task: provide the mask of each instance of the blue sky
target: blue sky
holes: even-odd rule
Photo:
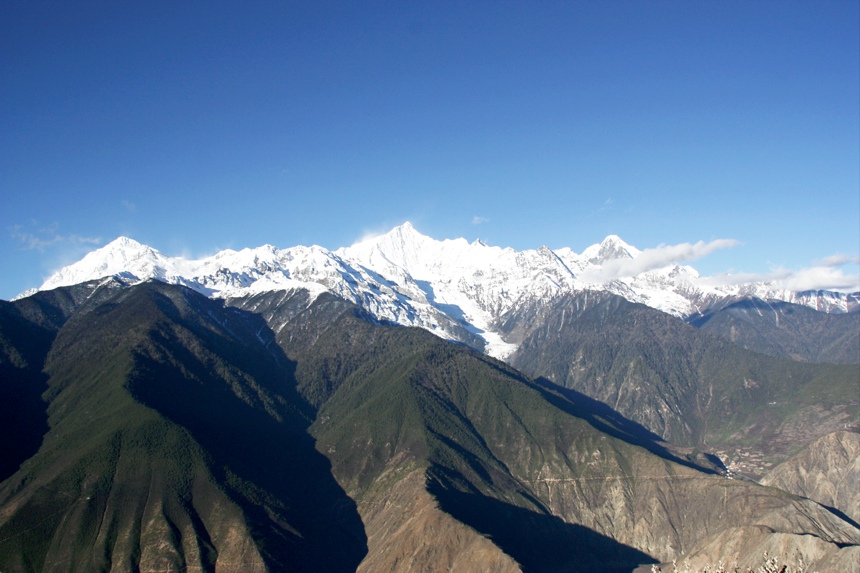
[[[640,248],[731,238],[739,244],[691,263],[704,274],[790,272],[825,266],[838,273],[856,276],[860,251],[860,3],[854,1],[442,2],[45,2],[0,2],[0,299],[40,284],[52,270],[123,234],[172,255],[201,256],[226,248],[315,244],[334,249],[410,219],[418,230],[437,239],[463,237],[518,249],[569,246],[577,252],[613,233]]]

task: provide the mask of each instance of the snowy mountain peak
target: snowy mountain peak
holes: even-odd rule
[[[271,245],[239,250],[226,250],[198,260],[167,256],[124,236],[86,255],[82,260],[57,272],[40,287],[44,290],[117,276],[127,283],[153,279],[186,286],[212,297],[239,299],[260,293],[301,289],[311,293],[310,301],[325,291],[357,304],[379,320],[425,328],[441,336],[483,348],[489,354],[503,359],[515,350],[517,341],[499,330],[511,314],[551,303],[555,298],[585,290],[603,290],[684,318],[728,297],[753,296],[767,300],[785,300],[831,312],[850,312],[858,306],[856,296],[833,293],[796,293],[760,283],[716,287],[700,277],[693,267],[680,265],[675,258],[657,259],[649,252],[642,253],[614,234],[584,250],[582,256],[567,248],[552,250],[546,247],[521,251],[458,239],[436,240],[417,231],[408,221],[385,234],[374,236],[333,252],[318,246],[279,249]]]
[[[611,260],[635,258],[641,252],[624,241],[617,235],[609,235],[599,244],[590,246],[584,250],[582,256],[587,260],[593,264],[599,264],[603,262]]]
[[[101,248],[103,250],[127,250],[125,249],[139,250],[145,248],[145,246],[133,239],[124,236],[120,236]]]
[[[353,245],[353,247],[361,245],[374,245],[412,243],[424,240],[433,240],[417,231],[411,222],[407,221],[393,228],[388,232],[366,238]]]
[[[106,245],[87,254],[83,259],[72,265],[65,267],[53,275],[39,289],[46,290],[62,286],[77,284],[91,280],[114,275],[121,275],[137,278],[159,278],[154,272],[165,258],[159,252],[128,237],[120,237]]]
[[[411,222],[407,220],[399,226],[395,227],[392,232],[417,232]]]
[[[344,247],[338,250],[354,249],[368,250],[385,245],[406,243],[413,242],[418,238],[427,238],[416,231],[411,223],[407,221],[402,224],[393,228],[387,232],[380,234],[376,234],[365,237],[348,247]]]
[[[120,236],[102,247],[86,255],[85,259],[89,258],[93,260],[97,259],[116,258],[127,260],[133,260],[141,256],[148,256],[158,252],[153,249],[133,239],[124,236]]]
[[[342,258],[354,259],[369,267],[376,269],[380,267],[384,268],[391,267],[418,269],[423,269],[428,261],[439,251],[440,242],[418,232],[408,221],[384,234],[365,239],[348,247],[339,249],[334,253]]]

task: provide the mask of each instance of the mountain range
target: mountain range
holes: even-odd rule
[[[196,261],[167,257],[130,239],[120,238],[52,276],[41,288],[0,304],[0,429],[5,450],[0,467],[0,571],[631,571],[640,566],[685,560],[697,569],[720,560],[754,567],[766,551],[823,571],[860,571],[860,525],[853,484],[860,483],[860,360],[858,296],[832,292],[792,293],[761,285],[712,287],[690,267],[654,267],[642,253],[613,236],[578,255],[567,249],[518,252],[463,240],[434,241],[408,225],[336,252],[314,247],[228,251]]]
[[[264,292],[303,289],[315,294],[328,292],[361,306],[379,321],[424,328],[443,338],[462,342],[503,360],[516,350],[520,339],[499,327],[501,318],[519,309],[541,305],[561,296],[584,291],[606,291],[684,319],[700,319],[714,310],[749,297],[768,302],[787,302],[829,313],[849,313],[860,310],[860,294],[825,291],[792,292],[768,282],[720,286],[688,266],[668,263],[652,251],[640,251],[613,235],[577,254],[568,248],[517,251],[459,239],[438,241],[421,234],[408,222],[387,233],[334,251],[315,246],[278,249],[270,245],[238,251],[226,250],[209,257],[193,260],[168,256],[123,236],[49,277],[38,290],[67,286],[112,276],[130,284],[150,279],[186,286],[208,296],[225,299],[242,298]],[[673,247],[675,258],[685,251],[702,248],[702,244]]]

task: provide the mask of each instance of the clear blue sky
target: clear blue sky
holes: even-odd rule
[[[799,270],[833,254],[860,257],[860,4],[856,1],[708,1],[230,2],[49,2],[8,0],[0,3],[0,299],[39,284],[52,270],[123,234],[173,255],[202,256],[223,248],[319,244],[330,249],[350,244],[368,231],[381,231],[407,220],[435,239],[464,237],[519,249],[569,246],[578,252],[614,233],[639,248],[720,238],[735,239],[742,244],[691,263],[707,275],[727,271],[766,273],[777,267]],[[856,275],[856,263],[841,270]]]

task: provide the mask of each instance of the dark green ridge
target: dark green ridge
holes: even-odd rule
[[[43,372],[46,357],[58,331],[68,319],[98,288],[98,281],[67,288],[41,292],[14,302],[0,301],[0,436],[13,436],[4,443],[4,454],[0,459],[0,482],[12,475],[24,461],[37,451],[47,430],[47,405],[41,394],[47,390],[47,375]]]
[[[362,528],[353,504],[332,478],[328,460],[317,452],[306,430],[311,409],[296,393],[289,363],[276,346],[267,348],[249,333],[265,325],[260,319],[179,287],[150,283],[116,291],[114,297],[81,309],[59,331],[46,361],[49,430],[39,452],[0,488],[0,502],[15,506],[14,514],[0,525],[0,569],[40,570],[62,560],[73,570],[106,570],[116,560],[133,569],[148,558],[143,549],[157,542],[166,547],[161,561],[180,567],[193,562],[210,571],[235,529],[256,546],[264,565],[277,571],[353,570],[365,552]],[[145,527],[154,518],[158,526]]]

